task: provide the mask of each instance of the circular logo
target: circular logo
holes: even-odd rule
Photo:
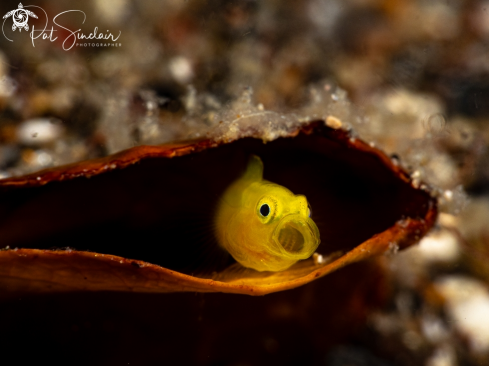
[[[28,10],[24,9],[23,5],[19,2],[18,8],[9,12],[3,16],[3,19],[6,19],[12,16],[13,22],[12,30],[14,31],[17,29],[22,30],[22,28],[26,30],[27,31],[29,30],[28,21],[29,16],[31,16],[35,18],[38,18],[34,13]]]

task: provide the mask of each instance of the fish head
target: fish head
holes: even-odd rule
[[[287,258],[296,260],[305,259],[311,256],[317,248],[320,242],[320,237],[319,230],[311,217],[311,210],[305,195],[294,195],[291,191],[284,187],[273,183],[265,183],[262,188],[267,192],[258,201],[256,205],[256,215],[262,224],[268,228],[268,232],[267,239],[270,243],[270,247],[276,254]]]

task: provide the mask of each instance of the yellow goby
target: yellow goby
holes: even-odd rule
[[[221,198],[216,212],[216,234],[219,244],[231,254],[235,260],[245,267],[254,269],[258,271],[281,271],[288,268],[300,260],[309,258],[316,250],[320,242],[319,230],[314,222],[310,217],[310,209],[306,197],[302,195],[295,195],[287,188],[263,179],[263,164],[260,158],[256,156],[251,156],[245,173],[228,187]]]

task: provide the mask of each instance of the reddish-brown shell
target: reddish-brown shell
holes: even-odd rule
[[[408,174],[381,151],[341,130],[331,129],[318,120],[305,126],[286,137],[265,143],[258,139],[246,138],[224,143],[209,139],[161,146],[139,146],[107,157],[55,168],[24,176],[0,181],[0,245],[9,249],[0,251],[0,289],[3,294],[65,291],[194,292],[221,292],[254,295],[262,295],[301,286],[347,265],[415,244],[433,225],[437,216],[436,200],[427,192],[412,185]],[[248,157],[252,153],[261,157],[265,166],[265,178],[288,187],[295,193],[305,194],[312,205],[314,219],[320,230],[322,242],[318,250],[324,261],[311,258],[279,273],[259,273],[231,263],[215,244],[212,229],[213,210],[220,194],[242,171]]]

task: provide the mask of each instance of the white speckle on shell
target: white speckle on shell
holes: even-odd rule
[[[325,122],[328,127],[335,129],[339,129],[342,127],[342,123],[340,119],[336,117],[332,116],[328,116]]]

